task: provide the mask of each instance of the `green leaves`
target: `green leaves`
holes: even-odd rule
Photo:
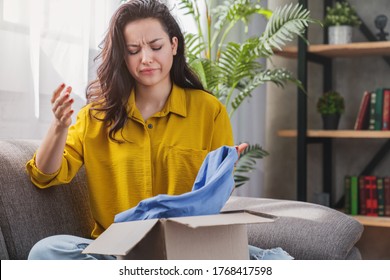
[[[266,59],[272,57],[274,49],[281,49],[285,44],[303,33],[308,24],[312,21],[309,17],[309,11],[304,9],[299,5],[290,4],[277,9],[273,13],[260,5],[260,0],[253,1],[247,0],[227,0],[211,10],[211,1],[205,1],[206,7],[207,21],[201,24],[199,14],[201,13],[198,2],[193,0],[181,0],[179,6],[186,13],[192,15],[199,29],[198,34],[186,34],[187,54],[190,64],[200,77],[205,88],[215,94],[226,106],[231,116],[246,98],[250,97],[254,89],[267,82],[272,82],[278,86],[284,86],[286,82],[293,82],[299,85],[299,81],[293,78],[287,70],[277,71],[270,71],[266,69],[266,65],[259,62],[260,57]],[[251,18],[256,15],[262,15],[269,19],[264,32],[257,37],[249,38],[242,43],[234,42],[224,43],[231,31],[239,22],[243,22],[246,28]]]
[[[270,19],[263,34],[260,39],[258,47],[258,52],[266,56],[269,56],[273,54],[273,49],[277,49],[281,50],[285,43],[293,40],[297,36],[301,36],[310,21],[309,18],[309,11],[304,9],[300,5],[296,4],[295,6],[291,3],[292,4],[276,9]]]
[[[358,26],[362,23],[361,22],[355,10],[350,6],[348,2],[336,2],[333,7],[327,7],[326,11],[326,15],[324,21],[324,25],[327,26],[348,25],[353,26]]]
[[[344,103],[344,99],[338,92],[334,91],[330,91],[325,93],[321,96],[320,97],[317,102],[317,110],[320,114],[325,115],[340,114],[344,112],[345,107]]]
[[[263,158],[268,155],[268,152],[262,149],[262,147],[256,144],[257,145],[250,145],[241,153],[240,158],[236,165],[234,176],[235,184],[236,182],[236,187],[239,187],[246,183],[249,179],[250,178],[244,174],[246,174],[256,168],[256,159],[260,159]]]

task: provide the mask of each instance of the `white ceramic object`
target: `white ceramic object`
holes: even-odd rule
[[[347,44],[352,42],[352,36],[353,26],[342,25],[340,26],[332,26],[328,27],[328,34],[329,44]]]

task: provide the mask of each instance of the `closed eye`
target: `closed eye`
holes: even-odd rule
[[[138,50],[128,50],[128,54],[130,55],[134,55],[138,53],[140,51]]]
[[[161,50],[162,46],[158,46],[160,47],[152,47],[152,50],[156,51]]]

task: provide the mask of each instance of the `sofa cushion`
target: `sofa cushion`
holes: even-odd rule
[[[3,234],[1,228],[0,229],[0,259],[3,260],[8,260],[9,258],[7,248],[5,244],[5,242]]]
[[[359,258],[360,255],[351,251],[363,232],[363,226],[353,218],[338,211],[330,208],[315,204],[295,201],[255,198],[231,197],[223,210],[245,209],[249,209],[273,215],[278,216],[274,223],[267,223],[248,226],[248,238],[251,245],[266,249],[274,247],[281,247],[297,259],[345,259],[353,256]]]
[[[31,182],[25,170],[25,164],[33,155],[40,142],[32,140],[0,140],[0,164],[1,168],[0,185],[1,200],[0,205],[0,226],[4,237],[4,241],[10,259],[26,259],[31,248],[36,242],[45,237],[56,234],[72,234],[84,237],[89,237],[93,224],[88,201],[88,196],[83,169],[70,184],[58,186],[43,190],[35,187]]]

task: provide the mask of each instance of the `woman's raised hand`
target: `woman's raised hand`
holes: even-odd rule
[[[51,99],[52,109],[53,112],[58,125],[65,128],[69,127],[72,121],[71,117],[74,112],[71,107],[74,101],[70,96],[72,89],[69,85],[65,88],[64,82],[53,92],[53,95]]]

